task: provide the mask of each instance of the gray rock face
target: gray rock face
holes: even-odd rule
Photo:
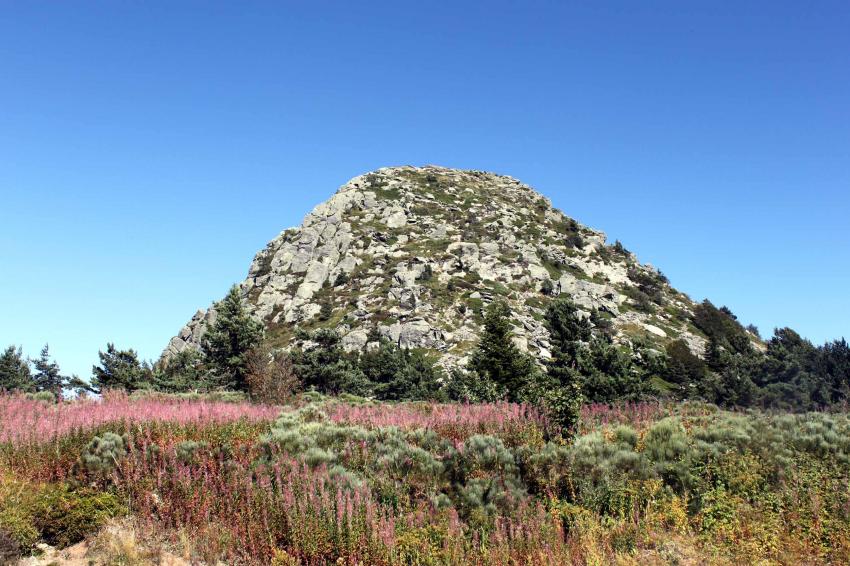
[[[351,351],[369,347],[369,334],[373,330],[404,347],[436,350],[448,367],[466,358],[481,332],[482,309],[495,299],[507,302],[515,315],[517,345],[542,359],[549,357],[550,346],[542,318],[546,302],[557,296],[569,296],[588,313],[594,308],[609,315],[621,341],[639,335],[659,343],[683,337],[695,352],[702,353],[704,338],[691,332],[685,323],[694,303],[665,283],[661,284],[661,305],[645,305],[633,300],[638,283],[632,280],[636,272],[658,278],[655,268],[639,264],[633,254],[619,254],[605,244],[605,234],[581,225],[552,207],[550,201],[515,179],[495,174],[432,167],[388,167],[352,179],[307,215],[301,226],[283,231],[256,255],[241,288],[252,315],[269,325],[269,333],[334,324],[343,336],[343,347]],[[163,351],[167,358],[186,348],[196,348],[216,312],[199,310]],[[328,323],[317,320],[324,302],[330,302],[335,316]]]

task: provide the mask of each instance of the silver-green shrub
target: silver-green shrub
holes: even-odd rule
[[[109,474],[117,467],[118,463],[127,453],[129,446],[128,438],[111,432],[106,432],[99,436],[94,437],[84,449],[81,458],[82,465],[87,472],[104,476]]]

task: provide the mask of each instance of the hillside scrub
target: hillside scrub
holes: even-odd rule
[[[771,414],[730,412],[700,403],[631,403],[623,405],[586,405],[579,411],[575,438],[564,437],[534,406],[504,403],[476,405],[377,402],[306,394],[281,407],[155,397],[108,396],[104,399],[47,404],[20,397],[0,397],[4,417],[0,422],[0,528],[7,546],[27,554],[39,540],[62,546],[91,535],[110,518],[126,515],[157,540],[183,541],[183,553],[203,563],[264,564],[515,564],[660,563],[698,559],[704,563],[841,563],[850,553],[850,418],[844,413]],[[40,436],[15,433],[20,423],[46,433]],[[76,511],[59,515],[44,510],[47,504]],[[64,426],[56,413],[69,415],[72,425]]]

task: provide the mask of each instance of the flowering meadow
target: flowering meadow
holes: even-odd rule
[[[790,414],[732,413],[701,404],[645,403],[585,406],[575,436],[563,437],[539,409],[519,404],[380,403],[306,395],[283,407],[163,396],[105,395],[103,399],[47,403],[20,396],[0,396],[0,552],[27,554],[41,541],[60,547],[91,537],[115,521],[130,522],[149,539],[166,548],[177,549],[193,563],[260,564],[658,564],[683,563],[844,564],[850,556],[850,419],[844,414]],[[134,563],[113,555],[102,563]]]
[[[108,393],[103,401],[94,399],[81,399],[71,403],[47,404],[42,401],[21,396],[0,396],[0,443],[10,443],[18,445],[53,441],[64,436],[97,428],[106,423],[122,423],[126,426],[155,422],[167,422],[180,425],[220,423],[244,420],[255,422],[273,420],[280,412],[278,408],[247,403],[212,402],[201,400],[190,400],[167,396],[131,399],[126,393]]]

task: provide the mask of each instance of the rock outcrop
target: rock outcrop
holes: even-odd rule
[[[461,364],[481,333],[482,309],[494,299],[509,303],[515,315],[517,344],[542,359],[549,356],[548,334],[542,322],[546,303],[559,295],[568,295],[587,312],[597,308],[612,324],[618,340],[644,339],[662,346],[666,341],[682,338],[700,355],[706,341],[688,322],[694,305],[688,297],[671,288],[664,277],[651,266],[641,264],[623,246],[607,246],[605,234],[580,224],[553,208],[550,201],[519,181],[496,174],[431,166],[385,168],[352,179],[305,217],[301,227],[285,230],[256,255],[241,289],[254,316],[265,323],[268,337],[283,348],[289,344],[296,328],[335,327],[348,350],[367,348],[378,334],[408,348],[424,348],[439,352],[443,365]],[[205,328],[214,320],[214,309],[198,312],[165,349],[166,358],[186,348],[198,347]],[[320,315],[324,304],[330,307],[331,317]]]

